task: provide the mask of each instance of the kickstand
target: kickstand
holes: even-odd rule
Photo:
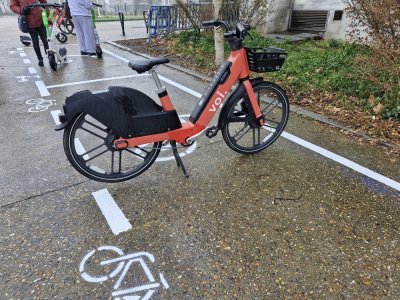
[[[176,160],[177,164],[178,167],[181,168],[186,178],[190,177],[186,170],[181,159],[177,150],[176,143],[176,141],[170,141],[170,142],[174,156]]]

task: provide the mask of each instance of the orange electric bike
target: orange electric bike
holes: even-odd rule
[[[239,23],[232,32],[227,23],[219,20],[203,22],[203,26],[223,27],[226,32],[224,36],[230,46],[231,56],[222,64],[192,112],[188,122],[181,122],[171,102],[166,90],[153,67],[170,61],[166,58],[157,58],[130,61],[129,66],[140,74],[149,71],[156,84],[160,105],[140,91],[125,87],[109,87],[108,91],[95,94],[88,91],[81,91],[67,98],[63,107],[64,113],[59,116],[61,124],[55,130],[64,130],[64,148],[67,158],[75,169],[88,178],[104,182],[118,182],[130,179],[139,175],[151,166],[156,159],[164,143],[169,142],[178,165],[187,177],[188,175],[177,150],[177,144],[186,147],[192,145],[197,138],[204,134],[209,138],[213,137],[221,130],[224,141],[232,150],[245,154],[257,153],[271,145],[281,134],[287,122],[289,113],[289,102],[284,90],[275,84],[259,78],[250,79],[250,71],[261,72],[278,71],[283,64],[287,54],[283,49],[275,48],[250,49],[243,46],[243,40],[248,34],[249,26]],[[216,125],[208,127],[218,109],[221,109]]]

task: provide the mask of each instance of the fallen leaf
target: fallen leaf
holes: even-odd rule
[[[383,109],[383,105],[381,103],[377,103],[379,104],[373,108],[373,110],[376,114],[380,114],[381,113]]]

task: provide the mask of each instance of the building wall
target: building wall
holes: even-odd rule
[[[345,8],[345,4],[340,0],[294,0],[293,5],[293,10],[338,10],[343,9]]]
[[[289,20],[290,16],[290,12],[293,0],[274,0],[273,4],[273,10],[271,14],[266,18],[266,22],[258,27],[259,30],[264,33],[275,33],[287,31],[288,29]]]
[[[328,17],[326,30],[324,34],[324,38],[329,39],[347,39],[346,34],[350,24],[350,19],[346,15],[345,10],[343,14],[342,20],[334,21],[334,12],[337,10],[344,10],[346,7],[345,3],[341,0],[294,0],[293,6],[293,10],[328,10]]]
[[[329,39],[349,39],[346,35],[348,30],[349,30],[350,20],[347,16],[345,10],[341,21],[333,21],[335,10],[344,10],[346,6],[342,0],[274,0],[274,11],[266,18],[266,22],[258,28],[263,33],[275,33],[287,31],[289,27],[291,10],[324,10],[328,11],[328,17],[326,30],[324,34],[324,38]]]

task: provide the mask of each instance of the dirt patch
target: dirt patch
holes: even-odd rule
[[[343,124],[351,129],[355,132],[365,133],[371,137],[370,142],[378,145],[385,146],[388,151],[400,152],[400,121],[392,119],[388,120],[375,116],[368,115],[364,111],[355,109],[350,110],[339,107],[334,104],[338,103],[339,96],[334,93],[330,93],[322,91],[315,91],[308,93],[300,93],[292,90],[285,86],[287,92],[291,103],[302,107],[310,111],[324,115]],[[146,54],[150,56],[167,56],[172,63],[211,77],[214,72],[197,64],[195,55],[191,55],[178,53],[172,43],[167,39],[154,39],[149,43],[144,39],[128,40],[118,41],[117,43],[130,49],[135,52]],[[387,144],[393,145],[393,147],[387,147]]]

